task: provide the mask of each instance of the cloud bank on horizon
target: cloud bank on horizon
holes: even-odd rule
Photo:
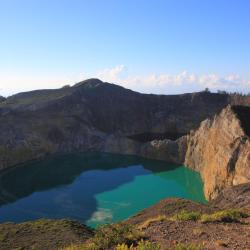
[[[72,85],[83,80],[90,78],[99,78],[100,80],[116,84],[142,93],[165,94],[177,94],[197,91],[201,91],[207,88],[214,92],[218,90],[224,90],[230,92],[239,92],[247,94],[250,92],[250,79],[245,79],[236,74],[234,74],[223,76],[213,73],[203,74],[199,74],[191,73],[185,70],[177,74],[162,73],[162,74],[151,73],[143,75],[138,75],[130,74],[128,69],[123,65],[118,65],[114,67],[100,70],[91,74],[85,72],[78,74],[66,75],[62,73],[49,74],[35,73],[29,74],[19,73],[15,74],[7,73],[0,73],[0,95],[5,96],[9,96],[20,92],[29,91],[37,89],[48,89],[59,88],[67,84]]]
[[[223,90],[231,92],[239,92],[248,93],[250,90],[250,79],[244,79],[239,76],[235,74],[224,76],[220,76],[214,73],[206,74],[197,74],[191,73],[186,70],[184,70],[178,74],[156,74],[152,73],[147,75],[129,75],[125,66],[123,65],[119,65],[111,69],[105,69],[97,73],[97,77],[104,81],[116,83],[125,87],[141,92],[145,93],[166,94],[175,94],[187,92],[200,91],[208,88],[212,91]]]

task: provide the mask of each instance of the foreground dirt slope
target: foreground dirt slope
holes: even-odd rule
[[[143,211],[142,213],[128,220],[131,223],[135,225],[145,225],[144,229],[145,235],[150,241],[158,243],[161,245],[162,249],[174,249],[174,246],[180,243],[184,245],[187,245],[191,243],[203,250],[226,249],[237,249],[241,250],[246,249],[250,249],[250,222],[249,218],[241,219],[241,222],[213,222],[205,223],[191,219],[182,221],[167,219],[183,211],[190,212],[197,212],[203,214],[212,214],[221,209],[219,209],[212,206],[206,206],[186,200],[180,199],[166,199],[152,207]],[[167,218],[162,219],[164,216]],[[152,221],[148,224],[151,219]]]
[[[173,248],[174,245],[180,244],[187,245],[191,242],[201,249],[205,250],[222,249],[229,249],[250,250],[249,236],[250,238],[249,231],[250,229],[248,225],[237,223],[207,223],[207,224],[191,221],[176,222],[172,221],[166,221],[164,222],[156,222],[152,223],[149,227],[145,229],[145,234],[150,240],[150,241],[159,243],[162,247],[162,249],[168,249]]]
[[[93,235],[93,231],[84,225],[74,221],[66,220],[48,220],[45,219],[32,222],[28,222],[17,224],[12,223],[8,223],[0,224],[0,250],[9,250],[16,249],[22,250],[26,249],[45,250],[51,250],[71,244],[72,241],[76,244],[80,244]]]

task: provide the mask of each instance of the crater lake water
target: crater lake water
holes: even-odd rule
[[[152,205],[165,198],[172,197],[178,197],[185,198],[204,203],[206,202],[203,192],[203,184],[199,174],[183,166],[160,161],[131,156],[118,155],[102,153],[86,153],[82,154],[58,155],[48,157],[44,159],[26,164],[4,171],[0,173],[0,222],[20,222],[42,218],[68,218],[78,220],[92,227],[95,227],[100,224],[115,222],[125,219],[135,214],[141,210]]]

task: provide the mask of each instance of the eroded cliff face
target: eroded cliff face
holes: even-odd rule
[[[229,106],[218,115],[217,115],[212,119],[208,119],[202,122],[199,129],[190,133],[187,138],[187,150],[184,163],[187,166],[199,172],[204,182],[204,192],[207,199],[210,200],[214,198],[225,188],[234,185],[250,182],[250,140],[235,110],[234,110]]]
[[[185,161],[185,155],[187,148],[187,136],[181,137],[175,141],[167,139],[163,140],[154,140],[149,142],[143,143],[139,142],[126,138],[122,137],[108,136],[101,147],[100,146],[100,151],[111,153],[125,154],[136,155],[141,156],[147,158],[161,160],[174,163],[181,164]]]

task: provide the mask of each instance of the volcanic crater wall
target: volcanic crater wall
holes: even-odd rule
[[[105,83],[97,79],[90,79],[70,87],[52,90],[40,90],[18,94],[5,99],[0,99],[0,170],[31,160],[41,158],[47,154],[72,152],[99,151],[128,154],[133,154],[183,164],[195,170],[200,172],[205,184],[205,194],[208,199],[214,198],[224,187],[249,182],[249,108],[240,106],[226,106],[231,103],[250,105],[249,97],[234,96],[204,92],[179,95],[156,95],[140,94],[113,84]]]

